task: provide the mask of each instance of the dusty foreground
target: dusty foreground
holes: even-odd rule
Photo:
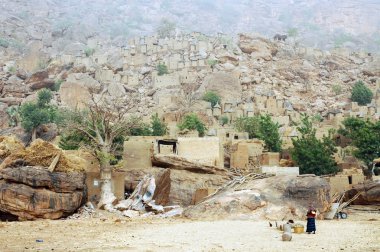
[[[317,234],[293,234],[293,239],[290,243],[281,241],[281,232],[274,228],[270,228],[267,221],[235,220],[204,221],[192,221],[184,219],[169,219],[163,220],[153,219],[137,220],[117,219],[112,217],[81,220],[68,220],[0,223],[0,252],[11,251],[277,251],[380,251],[380,214],[374,214],[356,215],[347,220],[317,221]]]

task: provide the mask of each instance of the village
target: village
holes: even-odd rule
[[[118,43],[109,38],[88,37],[85,42],[72,42],[62,48],[47,34],[31,42],[28,53],[22,55],[10,47],[3,47],[0,60],[0,251],[127,251],[250,251],[258,249],[265,251],[341,251],[380,251],[380,155],[378,147],[362,160],[357,156],[354,134],[348,134],[347,120],[377,126],[380,118],[380,55],[375,53],[338,48],[328,51],[264,37],[256,34],[241,33],[234,37],[221,33],[212,36],[197,32],[178,32],[164,38],[157,35],[135,37]],[[294,155],[295,143],[307,135],[301,130],[306,121],[312,123],[313,140],[326,144],[329,138],[334,145],[331,157],[335,172],[323,172],[304,165]],[[27,115],[34,111],[22,112],[26,103],[62,114],[73,110],[76,114],[26,127]],[[357,83],[363,83],[373,95],[365,105],[353,100],[350,94]],[[243,125],[253,117],[259,123],[265,116],[276,130],[265,134]],[[317,238],[307,234],[306,215],[312,207],[316,212]],[[184,122],[189,115],[201,122],[202,129],[187,126]],[[269,145],[268,138],[277,135],[275,148]],[[163,129],[158,135],[154,133],[154,121]],[[218,98],[216,102],[206,99],[206,94],[213,94]],[[49,96],[47,103],[42,103],[44,91]]]

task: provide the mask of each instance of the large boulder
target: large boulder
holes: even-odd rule
[[[380,203],[380,180],[375,180],[377,181],[366,181],[363,183],[355,185],[347,192],[346,193],[346,198],[347,200],[355,196],[357,193],[362,192],[362,193],[354,202],[353,200],[353,204],[360,205],[379,205]]]
[[[271,42],[270,41],[260,37],[256,37],[245,34],[240,34],[238,44],[242,52],[249,54],[255,59],[263,59],[267,61],[272,60],[272,57],[275,56],[278,50],[275,44]]]
[[[223,72],[218,72],[209,75],[205,77],[200,91],[203,92],[209,91],[213,91],[219,95],[223,101],[232,101],[230,100],[240,101],[241,99],[242,88],[238,77],[231,73]]]
[[[157,182],[157,187],[154,199],[160,199],[160,204],[165,205],[174,205],[189,206],[192,202],[193,195],[198,188],[211,187],[218,188],[228,181],[226,176],[211,174],[194,173],[186,170],[164,169],[165,168],[152,167],[154,168],[134,169],[128,169],[125,179],[126,185],[126,189],[130,191],[134,190],[141,178],[148,174],[152,174]]]
[[[14,168],[7,168],[0,171],[0,211],[18,216],[20,220],[32,220],[41,218],[46,219],[58,219],[69,215],[75,212],[82,204],[86,196],[85,183],[85,177],[83,173],[72,173],[50,172],[45,168],[25,166]]]
[[[304,217],[308,206],[312,204],[322,213],[328,210],[330,203],[329,193],[330,187],[328,183],[325,179],[314,176],[275,176],[269,178],[252,180],[222,192],[192,207],[190,207],[184,212],[185,216],[195,218],[234,218],[238,217],[259,218],[265,218],[275,220],[283,220],[299,218],[300,219]]]
[[[62,104],[72,109],[81,109],[85,108],[90,101],[91,95],[87,87],[86,87],[79,83],[68,82],[64,82],[61,86],[59,92]]]

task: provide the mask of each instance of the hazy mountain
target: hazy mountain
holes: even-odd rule
[[[75,33],[80,33],[88,37],[95,34],[127,37],[153,33],[163,17],[175,22],[178,28],[185,31],[200,31],[208,34],[212,33],[221,32],[234,35],[240,32],[255,32],[271,38],[276,33],[286,34],[291,27],[297,29],[298,34],[295,39],[304,44],[327,49],[340,46],[373,51],[380,51],[380,1],[376,0],[226,0],[135,0],[118,0],[112,1],[102,0],[88,1],[68,0],[64,1],[56,0],[38,0],[10,1],[0,0],[0,36],[9,36],[18,40],[25,40],[22,34],[22,29],[26,29],[30,37],[39,32],[53,32],[74,33],[70,38],[75,39]]]

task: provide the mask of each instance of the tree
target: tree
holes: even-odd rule
[[[163,18],[164,19],[161,19],[160,23],[157,28],[157,33],[160,38],[163,38],[170,37],[175,34],[174,33],[176,28],[176,24],[173,22],[167,19]]]
[[[100,164],[101,177],[102,183],[101,187],[100,206],[111,204],[115,198],[112,192],[111,183],[111,163],[114,161],[117,150],[121,148],[125,136],[129,135],[131,130],[138,122],[138,118],[127,118],[128,111],[132,108],[132,104],[123,104],[122,101],[108,100],[103,97],[95,99],[93,94],[91,100],[87,105],[87,110],[81,111],[66,111],[65,115],[65,119],[61,125],[66,131],[70,131],[74,130],[84,135],[88,142],[83,143],[84,147],[92,153],[98,160]]]
[[[259,134],[258,132],[259,126],[259,121],[257,116],[253,116],[255,117],[243,117],[237,118],[234,124],[236,129],[241,132],[246,132],[249,134],[249,138],[251,139],[254,138],[258,138]]]
[[[280,152],[281,150],[282,141],[279,132],[280,125],[279,124],[272,121],[271,117],[267,114],[268,115],[260,115],[259,118],[259,133],[258,138],[264,140],[266,148],[271,152]]]
[[[151,123],[152,135],[155,136],[164,136],[167,132],[167,125],[159,119],[158,115],[156,112],[151,118]]]
[[[212,107],[213,107],[218,103],[220,103],[221,99],[219,95],[216,93],[212,91],[208,91],[203,95],[202,99],[205,101],[210,102]]]
[[[338,169],[334,160],[333,155],[336,151],[334,144],[331,138],[331,134],[328,136],[324,136],[322,140],[316,138],[316,130],[317,129],[313,128],[311,119],[305,115],[301,118],[301,125],[297,129],[302,136],[292,140],[294,148],[291,153],[293,159],[298,165],[300,169],[300,174],[305,174],[312,173],[318,175],[337,173]]]
[[[272,152],[277,152],[281,151],[282,141],[279,132],[280,125],[278,123],[274,123],[269,115],[260,115],[252,117],[242,117],[238,118],[235,122],[235,128],[239,131],[248,132],[250,138],[258,138],[264,141],[267,149]]]
[[[356,102],[360,105],[365,105],[371,102],[373,95],[372,91],[367,87],[365,85],[362,81],[357,81],[359,82],[356,82],[352,90],[351,96],[351,100],[354,102]]]
[[[205,130],[206,132],[206,127],[205,125],[199,118],[196,114],[192,113],[185,115],[182,121],[178,126],[180,130],[188,129],[189,130],[197,130],[200,136],[204,136]]]
[[[349,117],[351,118],[346,118],[343,122],[344,127],[339,129],[337,132],[351,139],[352,141],[352,145],[356,148],[353,153],[355,157],[365,162],[368,167],[370,167],[374,159],[380,157],[380,121],[372,122],[368,120],[364,120],[359,118]]]
[[[37,134],[37,127],[43,124],[54,122],[58,119],[57,108],[54,106],[49,104],[52,98],[52,94],[50,90],[46,89],[42,89],[37,93],[38,97],[37,102],[32,102],[24,103],[20,108],[21,126],[28,132],[32,132],[32,141],[36,140]]]

